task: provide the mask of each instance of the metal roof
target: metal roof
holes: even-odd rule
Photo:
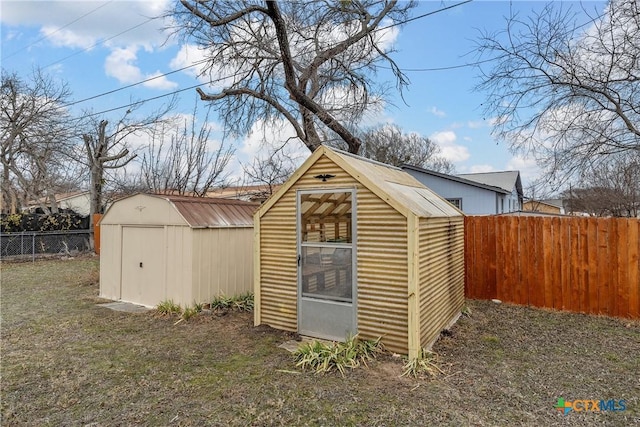
[[[419,217],[458,217],[464,214],[408,173],[397,167],[378,162],[336,149],[322,145],[311,154],[311,155],[277,191],[259,207],[257,215],[261,216],[268,212],[275,203],[294,186],[297,181],[317,162],[320,157],[325,156],[353,178],[361,183],[385,202],[402,214],[408,216],[410,212]]]
[[[419,217],[441,217],[459,216],[463,214],[451,204],[420,182],[410,174],[400,168],[361,157],[341,150],[333,149],[333,154],[343,158],[357,172],[367,177],[370,181],[407,208]]]
[[[476,181],[470,179],[466,179],[461,176],[463,175],[458,176],[454,175],[450,175],[443,173],[422,168],[412,165],[404,164],[400,167],[404,170],[410,170],[429,175],[471,186],[488,190],[503,194],[507,194],[511,193],[511,190],[507,190],[496,186],[486,184]]]
[[[497,172],[475,173],[457,175],[458,177],[488,185],[501,188],[511,193],[515,187],[520,194],[522,192],[521,188],[517,188],[519,185],[519,171],[501,171]]]
[[[175,207],[189,225],[194,228],[213,228],[236,227],[253,227],[253,214],[260,204],[230,199],[165,195],[160,195],[148,194],[151,196],[161,198],[166,200]]]

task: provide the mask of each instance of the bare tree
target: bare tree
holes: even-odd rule
[[[155,128],[152,134],[151,142],[143,156],[141,166],[141,183],[143,187],[151,191],[173,193],[182,195],[189,194],[204,197],[211,188],[223,186],[228,176],[226,169],[235,151],[233,147],[225,145],[224,141],[216,141],[211,138],[211,129],[208,112],[202,125],[198,127],[196,121],[197,106],[193,111],[193,115],[183,119],[182,126],[178,123],[165,123]]]
[[[138,155],[131,151],[130,140],[134,136],[149,132],[152,126],[162,122],[167,113],[174,107],[174,99],[170,103],[151,113],[147,114],[141,118],[134,118],[133,113],[143,104],[135,104],[114,124],[110,126],[108,120],[104,119],[99,120],[88,114],[90,121],[86,126],[86,130],[82,136],[84,144],[84,162],[90,171],[90,215],[92,219],[94,213],[103,213],[103,191],[105,183],[105,171],[123,168]]]
[[[637,217],[640,213],[640,155],[632,152],[612,156],[605,162],[601,162],[597,168],[593,168],[584,173],[580,182],[565,193],[569,211],[584,213],[596,216]]]
[[[394,124],[385,124],[368,130],[361,135],[362,144],[360,154],[364,157],[384,163],[396,166],[407,164],[444,173],[452,173],[456,170],[450,161],[441,156],[441,148],[428,138],[414,132],[405,134],[400,127]]]
[[[206,51],[208,61],[201,73],[223,89],[209,93],[198,89],[201,99],[212,102],[223,120],[225,129],[238,135],[246,134],[257,120],[274,121],[283,119],[290,123],[299,139],[312,151],[322,144],[319,128],[327,128],[339,135],[346,143],[350,152],[357,153],[362,142],[343,123],[349,121],[356,121],[371,104],[380,103],[389,87],[374,83],[373,76],[383,62],[394,72],[399,89],[408,81],[390,57],[391,47],[387,42],[384,26],[404,20],[416,2],[390,0],[336,1],[312,1],[298,2],[215,0],[211,1],[182,0],[171,14],[176,23],[176,31]]]
[[[566,179],[577,172],[586,170],[616,153],[640,150],[640,30],[640,4],[635,0],[611,0],[603,14],[582,25],[576,23],[577,13],[559,3],[550,3],[541,11],[524,20],[516,15],[507,18],[505,32],[494,34],[483,34],[477,46],[483,58],[493,58],[490,68],[484,72],[478,89],[487,92],[486,113],[494,118],[494,135],[507,141],[513,149],[534,156],[553,177]]]
[[[243,169],[246,181],[253,184],[266,185],[266,190],[264,196],[268,197],[275,191],[276,187],[282,184],[292,175],[296,168],[295,160],[288,155],[283,153],[282,149],[276,149],[266,155],[255,157],[250,164],[243,165]]]
[[[69,181],[66,172],[70,170],[67,156],[72,147],[72,121],[64,105],[71,93],[64,82],[60,83],[36,69],[27,81],[17,75],[2,71],[0,105],[0,161],[2,165],[1,187],[2,191],[2,212],[16,212],[21,201],[31,200],[38,201],[45,212],[57,209],[54,196],[59,187]]]

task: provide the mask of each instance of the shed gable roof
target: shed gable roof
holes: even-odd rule
[[[253,214],[258,206],[258,204],[237,200],[200,197],[170,195],[150,194],[137,194],[126,197],[121,200],[136,196],[149,197],[165,200],[183,218],[187,225],[193,228],[202,228],[253,227]]]
[[[297,182],[321,156],[325,156],[335,163],[350,175],[399,212],[405,216],[412,213],[420,217],[438,217],[461,216],[461,212],[406,172],[399,168],[381,163],[325,146],[321,146],[313,153],[293,175],[277,192],[260,207],[258,215],[262,215],[265,212]]]
[[[175,196],[170,195],[168,196],[156,196],[164,198],[169,201],[184,218],[191,227],[200,228],[243,227],[253,227],[253,214],[258,206],[258,204],[232,199],[224,199],[197,197]]]

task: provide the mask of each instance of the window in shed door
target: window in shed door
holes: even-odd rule
[[[351,192],[337,192],[335,193],[309,193],[301,195],[301,216],[300,220],[301,228],[301,241],[305,243],[352,243],[352,228],[351,223],[352,207]]]

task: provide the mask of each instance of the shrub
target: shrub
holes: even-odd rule
[[[174,303],[173,300],[166,300],[157,305],[156,309],[159,314],[165,315],[182,314],[182,309],[179,305]]]
[[[317,373],[323,373],[338,370],[343,376],[347,368],[352,369],[362,365],[366,365],[368,361],[375,359],[377,355],[383,351],[383,347],[379,337],[376,341],[360,340],[355,336],[342,343],[336,343],[326,344],[315,340],[309,343],[302,344],[294,353],[294,356],[297,366],[304,370],[313,370]]]
[[[438,357],[436,353],[421,349],[417,358],[407,359],[403,367],[403,372],[402,376],[411,376],[415,378],[426,376],[434,377],[439,373],[444,373],[438,366]]]
[[[222,295],[213,299],[210,306],[213,311],[243,311],[252,312],[254,307],[254,299],[253,294],[249,292],[241,295],[229,297]]]

